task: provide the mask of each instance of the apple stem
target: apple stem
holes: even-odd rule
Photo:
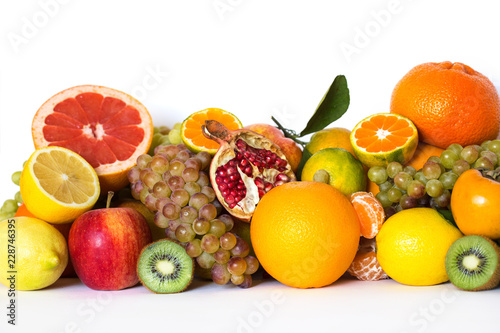
[[[280,122],[273,117],[275,116],[271,116],[271,118],[276,124],[278,129],[279,129],[283,132],[285,137],[288,138],[292,139],[294,141],[304,147],[308,143],[299,139],[300,136],[294,131],[286,128],[282,125],[279,123]]]
[[[109,208],[111,204],[111,200],[114,194],[114,192],[112,191],[108,191],[107,201],[106,204],[106,208]]]

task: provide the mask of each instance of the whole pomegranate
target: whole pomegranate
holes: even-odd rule
[[[220,147],[212,160],[210,168],[210,178],[215,192],[220,202],[230,214],[246,222],[250,221],[256,206],[264,194],[273,188],[296,179],[290,164],[279,147],[262,135],[247,129],[231,131],[219,122],[208,119],[202,127],[205,136],[219,143]]]

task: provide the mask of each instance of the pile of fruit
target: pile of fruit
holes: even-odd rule
[[[349,109],[349,91],[344,76],[337,77],[304,129],[299,133],[283,127],[274,117],[275,126],[264,124],[243,125],[235,115],[216,107],[193,113],[181,123],[154,126],[150,114],[140,102],[121,91],[99,86],[77,86],[65,90],[48,99],[33,116],[32,131],[35,150],[11,180],[21,189],[0,208],[0,247],[14,250],[15,260],[0,255],[0,270],[22,272],[16,281],[16,290],[44,289],[62,277],[78,277],[87,287],[98,290],[119,290],[140,284],[155,293],[174,293],[186,290],[194,278],[209,279],[220,285],[231,284],[248,289],[256,278],[271,277],[286,285],[302,289],[328,286],[343,276],[370,282],[390,278],[406,285],[433,285],[449,281],[462,290],[487,290],[500,285],[500,97],[487,77],[460,63],[443,62],[417,65],[398,82],[392,94],[390,112],[374,114],[362,120],[351,130],[329,126]],[[1,284],[8,285],[4,275],[0,277]]]

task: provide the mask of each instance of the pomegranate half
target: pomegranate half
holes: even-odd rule
[[[210,168],[210,178],[216,194],[220,202],[232,216],[244,221],[249,222],[258,203],[264,194],[273,188],[296,179],[289,163],[280,148],[267,138],[253,131],[244,129],[230,131],[222,124],[214,120],[207,120],[202,127],[202,131],[205,136],[219,143],[220,147],[212,160]]]

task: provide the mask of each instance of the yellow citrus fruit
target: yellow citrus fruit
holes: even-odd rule
[[[227,128],[232,131],[234,130],[241,129],[243,126],[240,120],[233,114],[224,110],[217,108],[208,108],[194,113],[184,120],[181,126],[181,137],[184,143],[194,152],[206,151],[213,155],[216,153],[219,147],[218,143],[204,136],[201,127],[205,124],[205,120],[215,120],[223,124]]]
[[[28,211],[38,218],[50,223],[69,223],[86,211],[92,208],[98,199],[100,194],[99,179],[93,167],[78,154],[65,148],[53,146],[37,149],[31,156],[25,165],[21,174],[20,185],[21,194]]]
[[[301,176],[301,180],[306,181],[312,181],[317,171],[323,169],[328,173],[328,183],[349,197],[353,192],[365,191],[367,183],[367,178],[362,163],[346,150],[342,148],[325,148],[316,153],[308,159],[303,168]]]
[[[313,134],[309,142],[305,147],[311,154],[314,154],[320,150],[326,148],[341,148],[345,149],[354,155],[355,154],[350,141],[350,137],[351,131],[345,128],[336,127],[334,128],[329,128],[321,130]]]
[[[54,283],[62,274],[68,263],[68,250],[66,241],[63,235],[53,226],[39,219],[31,217],[16,217],[0,222],[0,245],[5,254],[0,256],[0,269],[2,273],[0,276],[0,282],[10,288],[11,282],[15,281],[15,289],[20,290],[35,290],[44,288]],[[15,246],[15,263],[8,260],[13,258],[8,256],[9,245]],[[16,271],[14,280],[8,280],[9,276],[8,271]]]
[[[357,157],[363,164],[369,167],[376,166],[385,166],[394,161],[405,164],[412,158],[418,143],[418,134],[417,129],[411,120],[405,117],[392,113],[380,113],[369,116],[358,123],[353,130],[350,137],[352,146]]]
[[[331,186],[318,182],[301,181],[287,183],[274,188],[263,196],[256,209],[250,225],[250,233],[253,246],[256,255],[264,269],[277,280],[286,285],[299,288],[309,288],[327,286],[334,282],[345,273],[353,260],[358,249],[360,230],[359,222],[355,211],[348,198]]]
[[[376,237],[377,251],[377,258],[383,270],[393,279],[403,284],[416,286],[425,285],[433,285],[449,281],[445,268],[445,259],[447,251],[453,242],[463,236],[459,230],[446,220],[435,210],[431,208],[413,208],[398,212],[389,218],[383,225]]]

